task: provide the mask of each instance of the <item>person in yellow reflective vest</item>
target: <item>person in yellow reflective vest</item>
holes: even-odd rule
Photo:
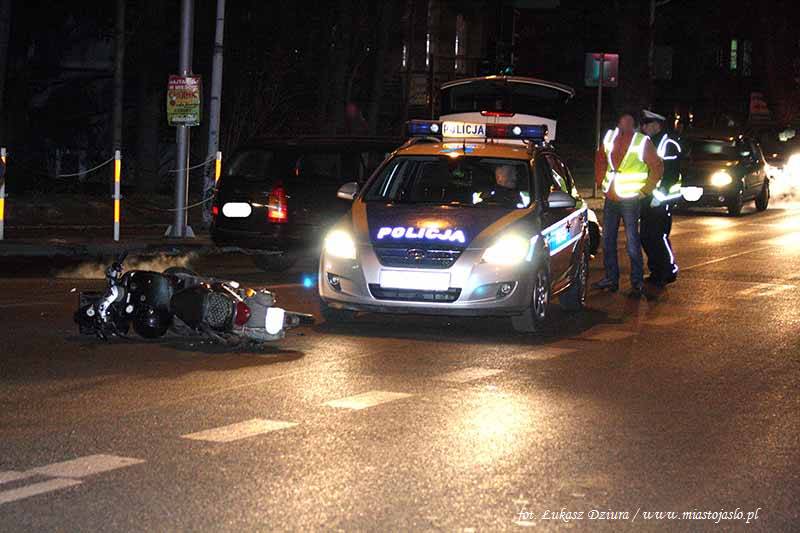
[[[625,112],[618,119],[617,127],[607,132],[597,152],[595,162],[595,179],[602,188],[605,198],[603,213],[604,239],[604,259],[605,277],[592,285],[596,288],[616,292],[619,287],[619,267],[617,253],[617,240],[620,221],[624,223],[626,235],[626,246],[631,265],[631,288],[629,296],[638,298],[643,295],[644,275],[643,257],[639,229],[639,223],[642,199],[650,195],[661,178],[664,166],[649,138],[637,130],[637,118],[633,113]]]
[[[672,224],[671,206],[681,197],[681,183],[680,162],[681,148],[679,143],[668,135],[664,128],[666,117],[648,110],[643,110],[642,131],[649,137],[656,148],[657,154],[663,162],[663,176],[650,196],[642,200],[642,207],[640,228],[642,245],[647,257],[648,268],[650,272],[647,281],[661,287],[673,282],[677,279],[678,268],[669,237]]]

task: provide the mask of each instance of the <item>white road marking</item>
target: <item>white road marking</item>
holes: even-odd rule
[[[731,259],[745,255],[754,253],[774,248],[774,246],[766,246],[764,247],[756,248],[723,257],[699,263],[685,267],[681,267],[681,271],[686,271],[713,264]]]
[[[59,477],[80,478],[137,464],[146,462],[140,459],[115,456],[111,455],[97,454],[57,463],[31,469],[29,472],[52,477]]]
[[[62,489],[81,484],[81,480],[73,479],[56,478],[50,480],[0,492],[0,505],[37,495]]]
[[[612,342],[626,339],[637,334],[636,332],[620,330],[604,330],[586,335],[579,338],[586,340],[608,342]]]
[[[735,295],[742,297],[765,297],[770,296],[789,290],[794,289],[795,285],[788,285],[765,283],[760,283],[751,287],[738,291]]]
[[[27,478],[35,475],[31,472],[6,471],[2,471],[0,474],[0,484],[2,484]]]
[[[579,350],[575,348],[547,347],[542,347],[540,348],[536,348],[531,352],[520,354],[514,356],[515,359],[530,360],[543,360],[554,359],[563,356],[573,354]]]
[[[460,383],[464,383],[496,375],[503,372],[503,370],[495,369],[490,369],[478,367],[469,367],[442,375],[437,378],[438,380]]]
[[[365,393],[327,402],[324,405],[331,407],[358,410],[367,408],[412,396],[411,394],[386,391],[370,391]]]
[[[255,419],[189,434],[184,435],[181,437],[187,439],[223,443],[230,442],[278,430],[289,428],[298,425],[297,423],[262,419],[256,418]]]

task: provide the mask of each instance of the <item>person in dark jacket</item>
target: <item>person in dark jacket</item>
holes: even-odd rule
[[[680,190],[681,185],[680,164],[681,147],[679,143],[666,132],[664,127],[665,117],[649,110],[644,110],[642,114],[642,132],[648,135],[656,149],[657,155],[663,162],[663,174],[655,189],[642,202],[640,229],[642,246],[647,256],[647,262],[650,273],[646,281],[662,287],[675,281],[679,270],[669,236],[671,231],[672,221],[671,208],[681,195]]]

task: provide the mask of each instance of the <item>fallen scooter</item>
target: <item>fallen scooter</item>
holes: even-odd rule
[[[200,336],[234,346],[243,342],[260,343],[278,340],[284,337],[287,330],[302,325],[313,325],[314,321],[312,315],[290,312],[276,306],[276,296],[266,289],[243,288],[235,281],[200,276],[185,268],[174,267],[166,269],[163,273],[140,270],[123,271],[123,264],[126,254],[122,254],[105,272],[107,285],[105,291],[88,291],[79,293],[79,305],[74,317],[81,335],[94,335],[104,340],[110,337],[127,337],[130,328],[139,336],[150,339],[162,337],[169,331],[186,336]]]

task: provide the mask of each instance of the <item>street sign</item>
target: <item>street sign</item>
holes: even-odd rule
[[[185,76],[171,75],[168,82],[167,99],[167,117],[169,126],[199,126],[201,119],[202,108],[201,89],[201,76]]]
[[[602,87],[618,87],[619,55],[606,53],[587,53],[585,56],[585,85],[588,87],[599,87],[600,72],[603,71],[603,78]],[[601,57],[603,65],[601,69]]]
[[[760,92],[751,92],[750,96],[749,115],[750,123],[769,123],[771,119],[771,114],[764,94]]]

